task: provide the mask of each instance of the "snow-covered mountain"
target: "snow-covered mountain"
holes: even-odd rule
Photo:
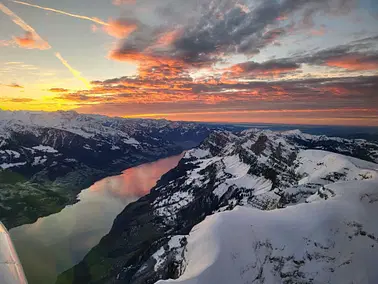
[[[152,283],[164,279],[172,279],[160,283],[342,283],[376,283],[378,279],[374,266],[378,259],[378,226],[373,222],[377,212],[378,190],[378,145],[364,141],[308,135],[298,131],[278,132],[252,129],[238,133],[215,131],[198,147],[187,152],[176,168],[164,175],[150,194],[131,204],[117,217],[109,234],[76,266],[60,276],[57,283]]]
[[[326,187],[326,192],[333,192],[330,200],[319,199],[319,195],[315,195],[308,200],[309,204],[302,204],[275,210],[265,211],[244,207],[238,207],[233,210],[212,215],[193,228],[187,239],[184,251],[180,257],[183,263],[182,273],[177,280],[158,281],[159,284],[178,283],[186,284],[209,283],[227,284],[232,283],[324,283],[378,283],[378,273],[376,266],[378,258],[378,227],[375,217],[378,212],[378,181],[358,181],[335,183]]]
[[[172,122],[165,120],[149,120],[114,118],[96,115],[85,115],[74,112],[56,112],[0,111],[0,218],[8,228],[36,220],[40,216],[48,215],[59,210],[67,204],[75,202],[77,193],[97,180],[110,175],[116,174],[129,167],[179,153],[188,148],[198,144],[211,132],[208,128],[199,124],[179,122]]]

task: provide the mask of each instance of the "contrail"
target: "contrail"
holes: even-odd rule
[[[34,40],[39,41],[42,45],[43,49],[50,49],[51,47],[47,41],[43,40],[35,30],[18,16],[13,12],[1,3],[0,4],[0,11],[1,11],[10,17],[13,22],[19,26],[25,31],[31,34]],[[90,84],[86,79],[82,77],[80,72],[71,67],[67,61],[59,54],[61,53],[55,53],[55,55],[61,62],[64,66],[68,68],[71,73],[78,79],[84,83],[88,88],[92,88]]]
[[[109,24],[97,18],[79,15],[66,12],[59,10],[54,9],[52,8],[44,7],[28,3],[20,1],[12,1],[12,2],[24,5],[41,9],[69,16],[82,19],[88,20],[96,23],[101,25],[108,26]]]
[[[72,67],[69,64],[61,55],[61,54],[57,52],[55,55],[61,62],[64,66],[66,66],[69,71],[73,74],[73,76],[82,81],[90,90],[91,86],[88,80],[87,80],[83,77],[82,77],[80,72],[76,70]]]
[[[13,22],[19,26],[24,30],[27,32],[29,32],[35,40],[41,43],[43,47],[43,49],[49,49],[52,47],[46,41],[42,39],[36,31],[30,26],[26,23],[18,16],[13,12],[1,3],[0,4],[0,10],[11,18]]]

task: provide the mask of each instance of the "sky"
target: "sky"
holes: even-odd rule
[[[134,118],[164,118],[172,120],[227,122],[378,126],[378,2],[374,0],[66,0],[0,1],[0,108],[7,110],[74,110],[80,113],[91,113]]]

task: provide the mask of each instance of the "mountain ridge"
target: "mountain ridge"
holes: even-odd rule
[[[86,115],[73,112],[56,112],[0,111],[0,216],[7,227],[11,228],[22,224],[34,222],[38,217],[48,215],[59,211],[66,205],[76,202],[76,195],[83,189],[100,179],[111,175],[115,175],[130,167],[180,153],[185,149],[198,144],[208,135],[211,130],[205,126],[193,123],[179,122],[172,122],[165,120],[152,120],[113,118],[99,115]]]
[[[164,279],[176,279],[185,274],[185,256],[191,231],[208,216],[219,214],[224,211],[230,211],[239,206],[245,206],[268,212],[302,204],[312,199],[331,200],[334,196],[327,186],[343,182],[375,180],[377,176],[376,152],[378,145],[362,140],[352,140],[309,135],[297,131],[280,132],[253,129],[235,133],[220,131],[214,131],[196,148],[187,152],[176,168],[164,175],[150,193],[136,202],[126,207],[122,213],[118,215],[109,234],[76,266],[59,277],[57,283],[152,283]],[[370,157],[370,162],[346,156],[345,153],[358,158]]]

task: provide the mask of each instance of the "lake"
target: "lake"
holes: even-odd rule
[[[149,193],[161,176],[177,165],[183,154],[182,154],[125,170],[121,175],[106,178],[97,182],[87,189],[83,190],[78,196],[79,203],[67,206],[59,213],[38,219],[35,223],[22,226],[12,229],[10,233],[26,275],[30,284],[50,284],[55,282],[58,275],[81,261],[91,248],[98,244],[101,238],[109,232],[115,218],[128,204]]]

